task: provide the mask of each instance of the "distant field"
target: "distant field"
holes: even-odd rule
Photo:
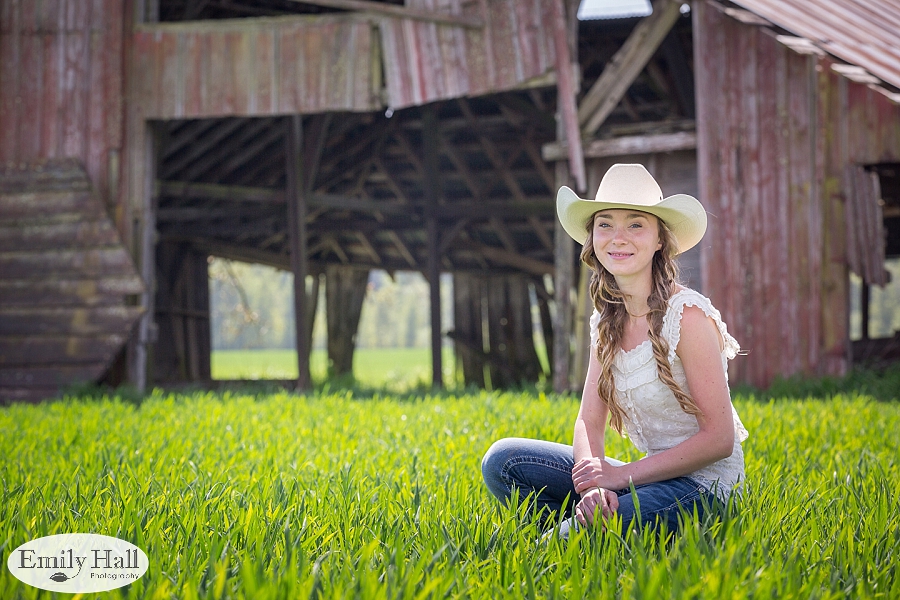
[[[369,387],[405,388],[414,387],[418,382],[431,382],[431,353],[429,348],[379,348],[379,349],[357,349],[354,359],[354,377],[359,384]],[[275,379],[295,379],[297,375],[296,353],[292,350],[219,350],[212,353],[212,379],[225,380],[245,379],[252,380]],[[311,373],[315,382],[325,381],[327,371],[327,358],[325,350],[315,350],[311,356]],[[443,355],[444,383],[452,383],[454,368],[453,350],[445,349]]]

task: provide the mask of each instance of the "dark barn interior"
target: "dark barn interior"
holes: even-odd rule
[[[539,326],[552,347],[552,275],[554,271],[554,196],[558,177],[554,164],[541,157],[542,147],[557,140],[557,87],[545,86],[437,102],[403,109],[364,113],[329,113],[305,116],[174,120],[157,123],[157,282],[178,282],[176,286],[157,285],[156,312],[159,330],[153,378],[161,382],[209,379],[208,315],[201,310],[206,299],[205,282],[202,261],[211,255],[291,270],[291,236],[285,198],[292,126],[302,130],[302,155],[310,158],[301,175],[310,192],[305,215],[309,267],[308,314],[314,310],[321,275],[326,289],[343,289],[344,302],[328,303],[329,359],[336,375],[350,370],[354,329],[341,324],[358,322],[368,269],[419,271],[431,280],[438,271],[454,273],[454,330],[450,332],[466,384],[485,385],[485,367],[495,387],[536,381],[542,370],[533,342],[533,327]],[[597,132],[597,140],[692,130],[694,114],[690,18],[685,16],[671,32]],[[588,90],[633,30],[639,19],[580,22],[578,52],[583,71],[582,90]],[[292,2],[271,1],[248,3],[161,2],[160,20],[213,19],[294,14],[311,9]],[[536,296],[542,323],[533,324],[529,290]]]

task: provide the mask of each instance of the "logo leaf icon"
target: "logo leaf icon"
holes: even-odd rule
[[[68,580],[70,578],[61,572],[58,572],[50,576],[50,579],[57,582],[64,582]]]

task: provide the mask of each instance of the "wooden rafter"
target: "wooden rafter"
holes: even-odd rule
[[[355,231],[354,234],[367,254],[372,258],[375,263],[379,265],[383,264],[381,257],[365,233],[361,231]]]
[[[517,181],[512,175],[508,167],[502,159],[494,144],[486,137],[478,126],[477,120],[468,103],[465,99],[458,99],[457,102],[461,110],[469,122],[472,130],[476,131],[482,148],[489,160],[500,175],[502,180],[517,202],[526,203],[525,195]],[[538,238],[545,248],[552,251],[553,247],[553,242],[543,226],[535,216],[528,216]]]
[[[532,164],[549,190],[554,190],[556,186],[554,176],[550,171],[542,157],[538,145],[529,139],[524,142],[523,146]]]
[[[442,254],[445,254],[456,240],[464,231],[469,222],[467,219],[460,219],[455,222],[451,228],[444,232],[441,239],[439,249]]]
[[[218,180],[222,180],[228,174],[241,168],[247,164],[258,160],[261,152],[269,146],[283,140],[284,135],[281,127],[271,126],[269,130],[262,132],[250,140],[244,145],[237,152],[233,152],[229,158],[221,162],[216,171]]]
[[[390,240],[407,263],[416,270],[420,270],[419,266],[409,249],[397,233],[393,230],[388,230],[386,233]]]
[[[241,119],[227,119],[208,129],[195,139],[191,139],[184,151],[176,155],[170,160],[166,158],[161,173],[163,177],[171,177],[180,172],[193,162],[205,156],[210,150],[218,145],[226,138],[239,129],[243,122]]]
[[[374,159],[374,165],[384,176],[388,186],[398,199],[402,201],[405,204],[409,204],[409,199],[401,187],[399,183],[387,168],[380,156],[376,156]]]
[[[604,70],[600,77],[582,99],[578,109],[578,119],[584,136],[588,137],[593,136],[622,98],[634,80],[643,69],[680,16],[680,3],[673,0],[656,0],[653,5],[653,13],[640,22]]]
[[[260,119],[258,120],[243,120],[243,127],[236,130],[232,143],[226,144],[216,144],[208,148],[200,159],[191,163],[184,171],[183,177],[187,180],[201,179],[204,175],[229,158],[235,147],[239,148],[257,138],[266,127],[270,127],[271,123],[267,120]]]
[[[443,152],[460,175],[474,200],[482,197],[480,186],[466,164],[464,159],[450,142],[446,138],[442,133],[439,137],[442,145]]]
[[[509,232],[502,221],[496,217],[492,217],[489,221],[492,229],[500,240],[505,249],[508,251],[516,253],[518,251],[510,233]]]

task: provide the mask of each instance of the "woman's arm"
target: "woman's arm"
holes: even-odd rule
[[[682,315],[680,340],[676,351],[684,367],[689,393],[703,414],[698,419],[699,431],[688,439],[674,447],[649,457],[616,468],[608,464],[577,465],[572,474],[577,492],[597,486],[610,489],[625,489],[631,482],[635,485],[660,481],[686,475],[731,455],[734,442],[734,430],[730,397],[721,357],[721,339],[715,323],[699,307],[685,307]]]
[[[574,459],[576,463],[583,459],[595,457],[604,458],[605,431],[608,408],[598,395],[597,386],[600,370],[600,366],[593,348],[591,348],[588,370],[584,384],[579,412],[575,423],[573,435],[573,449]]]
[[[573,432],[573,454],[576,465],[585,462],[596,462],[605,463],[605,432],[609,406],[599,397],[597,386],[600,370],[600,366],[593,348],[591,348],[588,370],[584,385],[581,404]],[[609,518],[618,508],[618,498],[615,493],[594,486],[578,490],[581,498],[576,506],[575,513],[577,521],[583,525],[593,523],[596,515],[601,515],[603,519]]]

